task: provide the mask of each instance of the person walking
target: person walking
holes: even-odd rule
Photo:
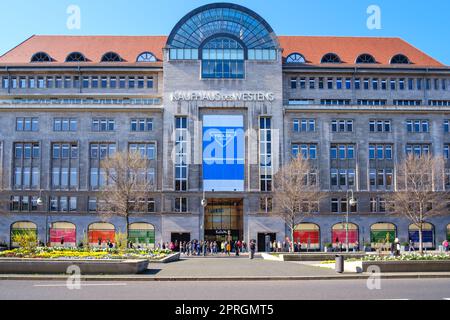
[[[225,246],[226,242],[224,241],[223,240],[220,244],[220,250],[223,255],[225,251]]]
[[[226,252],[228,256],[230,256],[231,248],[231,243],[227,242],[226,247]]]
[[[250,251],[249,258],[252,259],[254,258],[255,251],[256,249],[256,245],[254,241],[250,241]]]
[[[442,245],[443,245],[445,253],[446,252],[448,252],[449,242],[447,239],[445,240],[444,240]]]
[[[414,244],[413,240],[411,238],[409,241],[409,252],[415,251]]]
[[[236,241],[235,244],[234,248],[235,250],[235,256],[239,256],[239,252],[240,250],[239,245],[239,241]]]
[[[395,238],[395,242],[394,240],[395,246],[395,251],[394,253],[396,257],[400,256],[400,243],[398,238]]]

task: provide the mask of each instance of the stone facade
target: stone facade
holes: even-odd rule
[[[27,221],[36,223],[39,239],[45,243],[52,222],[70,222],[76,226],[77,242],[81,242],[91,223],[102,221],[100,216],[88,209],[89,197],[95,197],[95,191],[90,186],[90,168],[89,149],[90,143],[116,143],[117,150],[127,150],[129,143],[154,143],[156,147],[156,158],[153,164],[156,177],[155,212],[132,216],[131,222],[144,222],[154,225],[156,243],[170,241],[175,234],[187,233],[191,239],[202,239],[204,235],[204,208],[200,205],[203,197],[202,164],[202,116],[207,115],[243,115],[245,131],[245,169],[244,192],[207,192],[206,199],[243,199],[242,229],[244,240],[258,239],[259,234],[274,233],[277,240],[282,241],[290,233],[281,219],[260,209],[260,198],[270,197],[270,192],[262,192],[260,186],[259,141],[258,137],[260,117],[271,117],[273,139],[272,156],[273,172],[291,158],[293,144],[313,144],[317,146],[317,164],[321,188],[329,193],[329,197],[321,201],[319,213],[304,222],[317,224],[320,228],[320,244],[333,241],[331,232],[333,225],[343,223],[346,214],[331,212],[331,198],[345,198],[348,188],[331,186],[331,169],[352,168],[356,173],[353,189],[358,202],[357,212],[351,214],[349,221],[358,226],[359,243],[370,241],[370,231],[373,224],[382,222],[395,224],[398,238],[407,242],[409,222],[404,219],[370,211],[370,199],[382,196],[386,189],[370,187],[369,169],[395,168],[396,161],[405,155],[406,144],[429,144],[434,155],[443,155],[444,145],[450,144],[450,134],[444,132],[444,120],[450,119],[450,106],[432,106],[428,102],[433,100],[450,101],[450,73],[447,67],[430,69],[401,67],[377,68],[329,66],[290,66],[285,63],[281,48],[277,48],[277,59],[268,61],[245,60],[245,77],[241,79],[202,79],[200,60],[173,60],[169,58],[169,48],[165,48],[161,66],[128,68],[119,66],[90,69],[47,67],[27,69],[11,66],[0,69],[0,78],[56,75],[61,76],[94,76],[153,77],[153,87],[144,89],[79,88],[41,89],[15,89],[0,87],[0,133],[4,211],[0,216],[0,243],[10,244],[10,227],[16,221]],[[64,142],[77,143],[79,148],[77,188],[68,190],[57,190],[51,186],[52,168],[51,144]],[[40,142],[40,155],[36,165],[39,169],[39,185],[29,190],[14,187],[14,144],[19,142]],[[176,191],[173,155],[175,146],[175,119],[179,116],[188,117],[188,185],[186,191]],[[273,101],[175,101],[171,95],[181,91],[268,92],[273,94]],[[42,196],[45,204],[36,210],[24,212],[10,211],[10,196]],[[72,212],[49,212],[49,196],[77,196],[77,208]],[[344,164],[331,159],[330,149],[333,144],[354,144],[355,157]],[[428,221],[434,226],[434,246],[447,237],[450,216],[447,212]],[[393,160],[377,161],[369,160],[369,144],[393,144]],[[77,118],[77,130],[73,132],[55,132],[52,125],[55,118]],[[93,132],[91,128],[93,118],[115,119],[115,129],[110,132]],[[39,118],[38,131],[22,132],[16,130],[16,118]],[[130,119],[148,119],[153,120],[153,131],[131,132]],[[407,132],[406,120],[428,120],[429,131],[422,133]],[[353,120],[353,132],[332,132],[332,120]],[[390,120],[391,132],[369,132],[370,120]],[[315,129],[310,132],[295,132],[294,121],[302,119],[315,120]],[[26,99],[85,99],[80,103],[67,101],[58,103],[42,102],[10,101],[17,98]],[[187,198],[187,212],[175,212],[175,198]],[[117,217],[109,220],[118,230],[124,230],[125,220]],[[406,106],[397,105],[396,100],[421,100],[420,105]],[[363,105],[357,100],[386,100],[382,105]],[[106,99],[135,99],[135,103],[115,103]],[[348,101],[342,105],[325,104],[324,99]],[[152,105],[140,103],[138,99],[161,99]],[[408,90],[408,79],[414,79],[414,90]],[[369,89],[363,89],[365,79],[369,79]],[[98,99],[102,103],[88,103],[87,99]],[[351,81],[351,89],[344,88],[346,80]],[[417,79],[422,79],[422,88],[417,89]],[[362,89],[354,89],[358,78]],[[391,79],[396,81],[395,90],[391,89]],[[373,89],[373,79],[377,79],[377,90]],[[434,80],[438,78],[439,88],[435,89]],[[338,88],[337,81],[343,81],[343,88]],[[319,84],[321,77],[325,83],[322,89]],[[314,88],[310,88],[310,79],[314,79]],[[431,84],[430,89],[425,85],[428,78]],[[386,79],[386,90],[380,88]],[[332,81],[332,88],[327,87],[328,81]],[[405,88],[400,89],[402,78]]]

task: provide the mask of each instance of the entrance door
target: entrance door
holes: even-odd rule
[[[258,252],[265,252],[266,250],[265,246],[266,240],[266,236],[269,236],[272,243],[276,240],[276,233],[258,233],[257,246]]]
[[[173,242],[177,241],[178,243],[186,241],[187,242],[189,242],[191,240],[190,237],[190,233],[171,233],[171,242]]]
[[[233,240],[231,241],[243,240],[243,199],[208,199],[208,204],[205,210],[205,235],[204,239],[208,241],[215,241],[219,244],[224,241]]]

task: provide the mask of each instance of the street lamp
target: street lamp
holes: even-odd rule
[[[353,189],[348,189],[347,192],[346,197],[347,203],[346,222],[346,251],[348,254],[349,250],[349,245],[348,232],[349,216],[350,206],[352,207],[357,203],[354,197],[354,194]],[[349,192],[351,192],[351,197],[349,200]]]
[[[199,238],[204,240],[204,229],[203,231],[204,226],[205,214],[205,210],[208,204],[208,202],[205,196],[205,191],[203,188],[203,194],[201,202],[201,205],[203,209],[203,213],[202,222],[200,225],[200,233]]]

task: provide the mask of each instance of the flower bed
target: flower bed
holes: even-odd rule
[[[132,249],[121,250],[117,249],[105,249],[97,248],[87,249],[47,247],[37,247],[32,249],[23,249],[23,248],[4,251],[0,253],[0,258],[25,258],[48,259],[109,259],[107,260],[117,259],[124,260],[122,259],[132,260],[137,259],[160,260],[168,256],[172,252],[169,250],[154,250]]]
[[[381,255],[368,255],[364,257],[363,257],[362,261],[433,261],[446,260],[450,260],[450,255],[448,254],[440,253],[442,254],[426,254],[422,255],[418,254],[404,254],[400,256],[395,257],[395,256],[385,255],[379,256]]]

